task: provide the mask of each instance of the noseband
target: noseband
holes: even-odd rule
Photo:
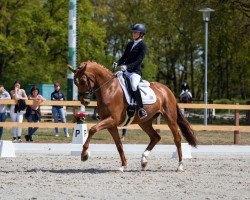
[[[79,81],[80,80],[83,79],[84,75],[86,77],[87,81],[86,80],[88,88],[88,92],[82,93],[78,92],[79,98],[83,97],[82,96],[84,97],[89,94],[90,94],[90,95],[94,93],[94,90],[91,86],[91,82],[95,83],[94,82],[94,80],[90,78],[90,77],[84,70],[83,74],[80,79],[78,81],[78,77],[77,79],[74,75],[74,84],[78,86],[79,85]]]

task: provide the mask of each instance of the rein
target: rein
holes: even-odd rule
[[[93,92],[91,93],[95,93],[107,84],[112,80],[117,77],[115,76],[117,75],[113,75],[112,77],[99,87],[96,89],[91,91]]]
[[[89,91],[84,93],[78,93],[79,95],[79,97],[84,96],[87,94],[90,94],[91,95],[95,93],[110,82],[112,80],[117,76],[115,75],[114,75],[103,84],[96,89],[94,89],[91,87],[91,83],[89,82],[93,82],[94,83],[95,81],[91,79],[87,73],[85,71],[83,75],[81,78],[81,80],[83,76],[86,76],[87,80],[87,84],[88,84]],[[74,79],[75,81],[75,78]]]

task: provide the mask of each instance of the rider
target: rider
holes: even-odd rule
[[[189,92],[189,87],[187,83],[187,80],[185,80],[181,87],[182,92],[181,92],[180,96],[186,92],[187,92],[187,93],[191,99],[192,97],[192,95],[190,91]]]
[[[146,29],[144,25],[145,24],[134,24],[131,30],[132,32],[132,37],[134,41],[130,41],[127,45],[125,50],[122,56],[118,61],[113,63],[114,70],[117,66],[121,66],[121,69],[130,80],[132,89],[135,95],[135,99],[139,107],[138,116],[139,114],[140,119],[145,119],[143,118],[147,117],[147,112],[144,110],[141,96],[139,86],[138,88],[139,83],[141,80],[141,74],[142,62],[145,56],[146,52],[146,46],[144,42],[143,43],[143,38],[146,33]]]

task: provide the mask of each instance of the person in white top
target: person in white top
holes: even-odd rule
[[[0,122],[4,122],[6,121],[7,113],[7,105],[4,104],[0,104]],[[11,99],[10,94],[5,90],[3,85],[1,83],[0,86],[0,99]],[[3,132],[3,127],[0,127],[0,140],[1,140]]]
[[[28,98],[26,94],[25,90],[20,88],[20,83],[17,79],[14,83],[14,89],[10,91],[11,97],[11,98],[15,100],[24,99],[28,99]],[[10,116],[12,121],[15,122],[23,122],[23,116],[25,112],[26,111],[16,111],[15,113],[15,105],[11,105],[10,112]],[[12,128],[13,142],[19,141],[17,142],[22,142],[21,137],[22,131],[22,127],[14,127]],[[16,140],[16,136],[18,135],[18,140]]]

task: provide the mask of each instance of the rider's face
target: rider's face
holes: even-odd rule
[[[140,36],[140,32],[132,32],[133,41],[134,40],[135,40],[139,38]]]

